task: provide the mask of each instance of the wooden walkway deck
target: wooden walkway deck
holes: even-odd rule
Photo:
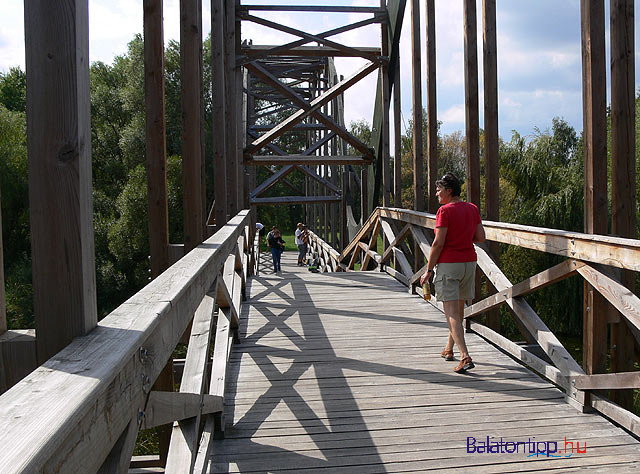
[[[216,442],[209,472],[367,472],[524,472],[537,471],[640,472],[640,442],[599,415],[581,414],[564,402],[562,393],[474,334],[467,334],[467,342],[477,368],[465,376],[453,373],[454,364],[438,357],[448,335],[443,315],[386,274],[374,272],[314,274],[295,266],[294,254],[285,254],[282,274],[272,274],[270,269],[250,280],[249,303],[242,317],[242,342],[233,348],[226,413],[226,439]],[[527,442],[518,446],[518,453],[467,453],[468,438],[475,438],[476,449],[489,438],[492,442]],[[556,441],[558,451],[551,456],[537,454],[533,442],[552,447]],[[513,445],[503,444],[501,449],[513,449]]]

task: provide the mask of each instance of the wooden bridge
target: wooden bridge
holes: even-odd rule
[[[633,389],[640,389],[640,377],[634,367],[640,341],[640,300],[635,293],[635,272],[640,271],[640,241],[636,239],[634,72],[632,0],[611,1],[611,216],[609,220],[604,0],[582,0],[585,204],[584,234],[499,222],[496,0],[482,1],[484,93],[484,195],[481,190],[476,1],[464,0],[467,198],[483,208],[488,244],[477,246],[479,278],[486,290],[465,308],[468,344],[478,368],[463,377],[439,356],[447,332],[439,301],[423,301],[417,282],[425,270],[435,227],[435,184],[438,168],[434,0],[426,0],[426,25],[420,24],[419,0],[382,0],[371,6],[251,5],[235,0],[211,0],[213,156],[207,159],[203,140],[202,7],[200,0],[181,1],[182,150],[184,242],[169,244],[165,136],[162,0],[144,0],[146,152],[151,282],[100,321],[97,316],[92,192],[87,0],[25,2],[30,224],[36,329],[7,329],[3,291],[0,295],[0,473],[249,472],[511,472],[552,471],[637,472],[640,467],[640,418],[633,411]],[[255,229],[259,205],[297,205],[313,231],[309,253],[320,262],[320,274],[306,272],[285,255],[282,274],[272,274]],[[421,127],[414,129],[412,151],[414,210],[401,209],[400,37],[407,4],[411,4],[413,122],[422,123],[420,34],[426,26],[426,158]],[[584,358],[580,365],[525,299],[526,295],[567,278],[584,279]],[[379,75],[369,144],[346,129],[344,91],[375,71]],[[499,267],[500,244],[554,254],[561,263],[514,284]],[[314,35],[266,18],[265,12],[353,14],[360,19]],[[249,22],[300,38],[282,45],[259,45],[242,36],[242,25]],[[345,45],[330,38],[361,28],[375,28],[378,46]],[[139,431],[153,430],[159,432],[159,455],[133,456]],[[501,335],[499,305],[507,305],[522,339],[515,342]],[[365,64],[345,78],[336,69],[333,57],[355,57]],[[207,200],[204,162],[213,159],[215,201]],[[293,195],[267,196],[275,185],[287,187]],[[304,189],[289,180],[294,172],[304,176]],[[186,348],[185,358],[176,358],[176,347]],[[5,289],[0,258],[0,290]]]

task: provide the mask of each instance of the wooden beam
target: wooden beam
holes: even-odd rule
[[[400,59],[399,52],[394,73],[395,77],[393,83],[394,128],[394,161],[393,192],[394,201],[393,204],[396,207],[402,207],[402,184],[401,180],[402,176],[402,122],[401,99],[401,84]]]
[[[56,466],[62,472],[96,472],[131,419],[132,412],[142,411],[152,383],[163,368],[205,294],[219,272],[228,253],[235,248],[238,237],[249,221],[249,211],[243,211],[206,242],[194,250],[101,321],[88,335],[79,337],[48,362],[46,367],[40,367],[4,395],[0,417],[0,445],[13,447],[0,456],[0,473],[41,472],[48,466]],[[95,413],[110,413],[109,417],[96,417]]]
[[[367,209],[368,203],[368,168],[364,166],[361,170],[361,223],[363,224],[368,217],[368,213]]]
[[[519,296],[523,296],[534,291],[572,276],[585,264],[574,260],[567,260],[551,268],[543,271],[509,288],[503,290],[464,309],[464,318],[471,318],[480,315],[484,312],[496,307],[504,303],[509,299]]]
[[[628,289],[603,273],[588,265],[585,265],[577,270],[593,288],[618,310],[624,317],[639,344],[640,344],[640,299]]]
[[[24,329],[22,330],[9,330],[0,336],[0,370],[0,394],[12,387],[38,367],[36,352],[36,333],[34,329]]]
[[[342,81],[323,93],[308,104],[311,106],[307,109],[301,109],[287,118],[276,127],[263,135],[252,143],[248,148],[248,153],[252,153],[259,150],[267,144],[280,136],[289,130],[296,124],[317,110],[357,82],[365,77],[378,67],[375,63],[369,63],[356,72],[350,77]]]
[[[188,473],[194,465],[198,446],[201,408],[204,402],[203,395],[206,378],[205,374],[209,357],[209,352],[213,322],[213,315],[215,308],[215,296],[217,292],[217,280],[213,284],[209,293],[204,296],[194,315],[180,388],[181,394],[195,394],[197,398],[197,408],[192,416],[178,419],[173,425],[169,450],[165,471],[169,473],[182,472],[184,467],[189,466]],[[216,397],[218,406],[222,406],[222,397]],[[185,412],[188,407],[183,407]]]
[[[465,89],[465,115],[466,137],[467,173],[467,200],[475,204],[480,208],[480,167],[479,144],[479,117],[478,94],[478,74],[477,39],[476,0],[464,0],[464,67]]]
[[[204,239],[202,197],[202,154],[201,131],[202,81],[200,66],[202,51],[202,19],[198,0],[180,0],[180,64],[181,86],[182,124],[182,141],[181,145],[183,192],[184,250],[188,252],[201,243]]]
[[[305,110],[309,110],[312,108],[309,102],[302,98],[294,89],[278,80],[279,79],[257,63],[250,63],[245,66],[255,75],[273,87],[287,98],[291,100],[293,104]],[[370,151],[369,147],[363,143],[342,127],[334,120],[325,113],[319,110],[315,110],[312,115],[320,122],[325,125],[352,145],[356,149],[362,153],[368,154]],[[318,149],[329,140],[319,140],[317,148],[311,147],[309,153],[305,152],[304,155],[310,154]]]
[[[342,50],[330,47],[316,46],[300,46],[270,55],[276,56],[297,57],[345,57],[379,56],[381,52],[380,48],[370,47],[353,47],[349,53]],[[241,51],[244,54],[248,56],[250,60],[253,60],[253,55],[262,56],[265,51],[272,50],[277,47],[273,45],[243,45]]]
[[[498,333],[487,327],[472,320],[471,325],[471,329],[482,337],[508,353],[552,382],[561,387],[569,392],[570,396],[576,397],[575,388],[569,383],[569,377],[557,368],[539,358],[519,345],[511,341]]]
[[[593,375],[586,375],[573,377],[571,380],[575,387],[582,390],[600,390],[629,389],[640,388],[640,372],[627,372],[623,373],[613,373]]]
[[[612,163],[611,167],[612,183],[612,234],[628,238],[636,238],[636,177],[635,110],[634,31],[634,3],[627,0],[612,0],[610,20],[611,48],[611,150]],[[635,361],[634,341],[625,324],[616,323],[611,326],[611,371],[616,372],[633,370]],[[630,410],[633,405],[633,392],[628,390],[623,392],[611,392],[611,400]],[[635,273],[623,271],[621,277],[622,285],[633,291],[635,287]]]
[[[252,45],[248,45],[249,51],[252,51],[249,59],[244,60],[247,61],[253,61],[271,56],[285,55],[290,51],[311,42],[307,39],[302,39],[282,45],[271,47],[271,49],[267,49],[263,46],[256,46],[263,51],[259,53],[253,50],[254,46]],[[364,20],[347,25],[320,33],[314,36],[316,36],[324,38],[344,33],[375,23],[383,21],[381,16],[376,15],[372,18]],[[379,51],[379,47],[375,50]]]
[[[499,149],[498,106],[497,61],[496,14],[496,0],[483,0],[482,12],[483,16],[483,48],[484,100],[484,149],[485,171],[485,201],[487,218],[493,221],[500,221],[499,206]],[[498,309],[486,313],[486,325],[499,332],[500,326],[500,314]],[[499,265],[500,247],[497,243],[490,243],[489,247],[495,260]],[[489,284],[487,289],[489,293],[496,290]]]
[[[435,213],[439,206],[436,195],[435,183],[438,178],[438,148],[437,97],[436,52],[436,31],[435,0],[426,0],[426,47],[427,59],[426,63],[427,111],[427,208],[429,212]]]
[[[585,200],[584,209],[585,233],[606,234],[608,229],[607,180],[607,142],[605,42],[605,16],[603,0],[581,0],[583,93],[584,181]],[[583,345],[584,353],[584,365],[588,374],[606,372],[607,338],[607,316],[608,308],[592,287],[585,286]]]
[[[585,261],[636,271],[640,271],[640,241],[633,239],[573,232],[569,232],[561,230],[483,220],[487,240],[516,246]],[[379,208],[379,214],[383,217],[389,218],[431,229],[435,229],[435,215],[403,209],[385,208]]]
[[[408,283],[413,275],[413,271],[403,251],[396,247],[390,245],[385,251],[383,257],[383,261],[390,248],[402,272],[407,279]],[[410,229],[405,226],[400,233],[396,237],[390,224],[386,220],[380,219],[383,232],[389,242],[398,244],[402,240],[400,238],[404,233],[408,233]]]
[[[302,165],[295,165],[295,167],[304,173],[317,182],[323,185],[327,189],[332,191],[337,194],[340,194],[340,189],[328,180],[321,176],[316,173],[312,169]]]
[[[350,13],[386,13],[386,9],[375,7],[334,6],[329,6],[311,5],[307,6],[299,5],[243,5],[238,8],[238,12],[249,11],[282,11],[313,12],[322,12],[327,13],[331,12]]]
[[[168,228],[168,198],[166,168],[165,99],[164,70],[163,9],[161,0],[150,0],[144,2],[144,37],[145,61],[146,140],[148,196],[150,245],[152,278],[158,277],[168,266],[168,247],[169,243]]]
[[[378,55],[365,52],[359,49],[346,46],[328,39],[326,37],[310,34],[303,31],[262,18],[247,14],[242,14],[241,18],[266,27],[289,34],[300,37],[310,42],[312,41],[325,46],[325,47],[332,48],[348,56],[356,57],[360,57],[376,63],[380,57]]]
[[[605,398],[592,393],[590,394],[591,402],[591,406],[599,412],[603,414],[636,436],[640,436],[640,416],[636,415]]]
[[[212,55],[211,59],[212,81],[211,89],[212,93],[212,112],[214,176],[215,210],[215,220],[218,227],[224,226],[228,218],[226,146],[226,127],[221,125],[226,121],[225,62],[224,25],[225,21],[223,0],[211,0],[211,47]]]
[[[390,115],[391,81],[390,75],[396,71],[390,71],[388,62],[380,64],[380,89],[382,93],[382,119],[381,142],[379,157],[382,162],[382,186],[383,190],[382,197],[384,206],[391,206],[391,199],[392,183],[390,165]],[[389,36],[388,23],[383,22],[381,25],[381,34],[382,54],[385,58],[389,56]],[[386,0],[380,0],[381,8],[386,8]]]
[[[384,252],[382,256],[382,263],[384,264],[391,257],[393,253],[393,248],[397,246],[402,241],[407,238],[411,231],[411,224],[406,224],[398,234],[394,236],[393,240],[390,240],[389,246],[387,248]]]
[[[336,195],[332,196],[319,196],[283,196],[279,197],[251,198],[251,205],[288,205],[293,204],[316,203],[336,202],[340,202],[341,196]]]
[[[276,184],[289,174],[295,170],[294,165],[286,165],[276,172],[262,183],[252,192],[250,197],[252,198],[256,197],[265,192],[274,185]]]
[[[371,163],[371,160],[363,159],[363,157],[349,155],[339,156],[317,156],[295,155],[278,156],[268,155],[258,155],[245,159],[245,164],[257,166],[276,165],[308,165],[308,166],[325,164],[334,165],[345,165],[349,164],[365,166]]]
[[[227,199],[228,213],[234,216],[239,210],[241,205],[238,199],[239,184],[238,179],[238,169],[240,165],[241,156],[237,154],[238,136],[238,113],[239,106],[237,102],[238,92],[235,72],[236,66],[236,28],[235,1],[224,1],[224,50],[225,58],[224,62],[225,68],[224,74],[225,86],[224,92],[225,96],[225,120],[224,124],[226,136],[226,159]]]
[[[420,13],[419,0],[411,0],[412,38],[412,81],[413,91],[412,95],[413,101],[413,172],[414,210],[421,211],[425,210],[424,199],[424,165],[423,132],[422,128],[423,118],[423,113],[421,83],[421,60]]]
[[[168,392],[152,391],[149,396],[145,410],[145,416],[142,424],[141,429],[149,429],[158,426],[195,417],[199,414],[204,415],[222,410],[222,397],[206,394],[179,392]]]
[[[93,220],[92,177],[90,113],[88,11],[87,1],[73,0],[66,2],[26,2],[25,7],[25,36],[27,79],[27,142],[29,169],[29,191],[33,296],[33,307],[37,332],[38,360],[44,362],[72,341],[74,337],[86,334],[96,326],[97,320]]]
[[[381,259],[376,259],[375,255],[379,256],[376,251],[377,249],[378,238],[381,228],[380,220],[377,220],[369,240],[366,250],[366,254],[363,260],[361,270],[364,271],[368,270],[369,263],[372,258],[377,262],[375,263],[382,264]]]
[[[374,211],[363,225],[354,238],[351,242],[347,243],[344,248],[339,257],[339,261],[342,262],[352,250],[356,248],[358,242],[365,238],[375,225],[378,219],[378,213]],[[343,189],[343,196],[344,194],[344,187]]]

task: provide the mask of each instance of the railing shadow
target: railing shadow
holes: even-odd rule
[[[378,470],[384,465],[375,440],[367,426],[368,414],[359,405],[362,395],[354,392],[347,375],[390,377],[397,383],[429,383],[430,392],[410,390],[389,405],[388,410],[400,410],[421,406],[475,403],[474,401],[455,400],[447,394],[451,388],[467,389],[490,394],[501,394],[538,403],[557,402],[562,394],[522,367],[491,362],[485,363],[483,372],[471,373],[466,377],[427,368],[422,362],[439,352],[441,341],[424,341],[409,345],[408,350],[420,353],[424,347],[432,347],[428,354],[408,362],[399,358],[398,363],[377,362],[372,350],[362,357],[351,357],[338,355],[345,338],[333,340],[323,320],[328,316],[351,318],[365,327],[371,321],[388,323],[409,332],[416,326],[442,331],[441,339],[446,337],[445,319],[437,320],[430,305],[424,308],[431,316],[399,316],[387,311],[341,310],[336,305],[313,300],[313,290],[319,286],[318,281],[296,274],[281,278],[269,275],[251,280],[251,301],[243,314],[242,343],[237,348],[239,358],[249,356],[257,371],[256,379],[266,379],[266,388],[249,406],[243,405],[243,380],[237,380],[240,372],[237,361],[230,372],[228,394],[233,403],[228,409],[227,435],[233,438],[217,444],[213,472],[226,472],[232,466],[242,472],[255,470],[260,463],[277,462],[277,466],[327,468],[346,461],[345,454],[328,441],[345,438],[345,429],[358,430],[359,446],[368,453],[357,460],[359,469],[375,465]],[[285,431],[266,426],[278,419],[274,413],[284,403],[299,425],[295,433],[308,437],[307,449],[313,448],[313,453],[302,454],[276,438]],[[385,289],[415,304],[408,296],[405,288],[388,276],[377,274],[367,281],[367,288]],[[363,284],[362,273],[333,273],[325,276],[336,286],[357,286]],[[312,370],[319,392],[312,397],[303,396],[296,387]],[[230,453],[240,447],[255,454],[256,458],[239,460]],[[251,316],[265,318],[265,324],[248,330],[246,323]],[[298,315],[300,326],[290,324],[290,318]],[[530,385],[523,388],[522,377],[530,377]],[[265,341],[278,332],[282,340]],[[434,397],[432,403],[427,399],[430,394]],[[351,428],[344,425],[347,417]],[[356,339],[358,329],[352,329]],[[263,464],[265,471],[271,465]]]

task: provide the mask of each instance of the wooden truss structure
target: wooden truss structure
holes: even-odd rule
[[[226,171],[227,179],[216,180],[216,203],[209,223],[222,224],[239,209],[247,205],[305,204],[305,219],[325,240],[337,247],[343,247],[355,233],[359,224],[354,217],[353,198],[359,194],[365,204],[358,214],[368,215],[376,199],[382,180],[390,190],[389,139],[389,109],[391,89],[397,71],[399,38],[406,0],[381,1],[379,7],[355,7],[324,5],[310,6],[242,5],[238,2],[222,4],[217,12],[218,29],[224,33],[225,42],[219,46],[217,67],[222,101],[227,110],[221,111],[226,123],[213,132],[220,138],[216,142],[217,169]],[[365,143],[348,131],[344,119],[344,92],[377,70],[378,83],[373,114],[373,135],[371,143]],[[335,13],[345,17],[355,14],[363,18],[321,33],[313,34],[260,17],[263,12],[286,12]],[[251,23],[300,38],[282,45],[258,45],[246,40],[240,42],[242,25]],[[342,44],[332,39],[337,35],[372,25],[381,25],[381,44],[377,47],[360,47]],[[365,64],[347,78],[337,74],[334,57],[364,58]],[[267,196],[275,185],[285,185],[292,193],[286,196]],[[302,173],[305,178],[304,190],[286,178],[292,173]],[[216,12],[212,12],[212,25],[216,25]],[[228,192],[232,188],[243,190],[238,193]],[[233,112],[234,104],[240,112]]]

